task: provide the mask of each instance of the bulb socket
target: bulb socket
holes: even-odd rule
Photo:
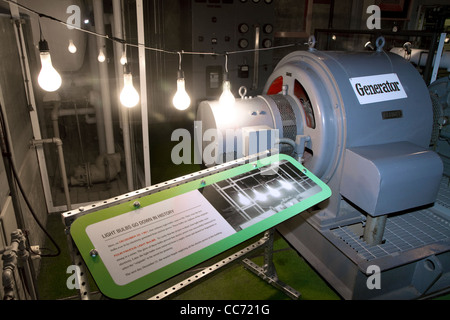
[[[46,40],[40,40],[39,43],[39,51],[42,52],[49,52],[49,48],[48,43]]]
[[[125,63],[123,67],[123,71],[125,75],[126,74],[131,73],[130,68],[128,63]]]
[[[177,79],[184,79],[184,74],[183,70],[179,69],[177,72]]]

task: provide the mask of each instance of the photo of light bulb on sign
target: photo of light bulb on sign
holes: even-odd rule
[[[227,179],[203,188],[202,193],[215,208],[236,231],[244,229],[247,227],[296,204],[322,190],[319,186],[297,168],[287,161],[282,161],[264,170],[256,169],[250,172]]]

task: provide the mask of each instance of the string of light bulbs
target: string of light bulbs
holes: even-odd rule
[[[44,18],[55,21],[65,26],[94,36],[99,37],[115,42],[121,43],[124,47],[123,53],[120,59],[120,63],[124,66],[124,88],[121,93],[121,96],[126,94],[126,91],[133,96],[134,105],[127,103],[125,107],[132,107],[138,103],[139,99],[139,95],[132,85],[132,77],[128,67],[126,52],[128,47],[143,48],[147,50],[161,53],[179,55],[179,67],[177,71],[177,91],[174,96],[172,101],[175,107],[180,110],[184,110],[188,108],[190,104],[190,98],[185,89],[185,84],[184,73],[181,68],[182,55],[200,55],[221,56],[225,57],[225,70],[222,87],[223,91],[219,100],[221,105],[225,105],[230,106],[234,104],[235,99],[231,91],[231,84],[228,75],[228,56],[231,55],[260,51],[275,50],[302,45],[302,43],[294,43],[266,48],[259,48],[225,52],[221,53],[217,52],[205,52],[177,50],[168,50],[160,48],[150,47],[138,42],[134,44],[123,39],[105,34],[101,34],[91,30],[87,30],[54,17],[35,10],[11,0],[2,0],[2,1],[16,6],[38,16],[40,27],[40,18]],[[56,91],[61,85],[61,78],[57,71],[52,67],[50,53],[47,42],[43,38],[41,29],[41,40],[39,43],[42,69],[40,75],[44,70],[47,77],[54,77],[57,81],[47,81],[54,84],[53,86],[45,85],[43,80],[43,84],[38,80],[41,87],[47,91]],[[98,59],[100,63],[106,60],[105,51],[100,48]],[[76,53],[76,47],[70,39],[68,50],[72,53]]]

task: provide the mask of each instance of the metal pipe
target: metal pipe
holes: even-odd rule
[[[24,272],[25,278],[30,296],[34,300],[38,299],[35,288],[35,283],[33,275],[32,268],[30,261],[30,256],[27,250],[26,241],[27,240],[22,230],[18,229],[11,233],[11,245],[6,248],[2,256],[3,264],[2,281],[4,289],[4,300],[12,300],[15,298],[14,289],[15,283],[14,274],[14,270],[18,267],[22,268]]]
[[[61,139],[55,137],[53,138],[43,139],[37,140],[33,140],[31,141],[31,145],[35,147],[38,146],[42,145],[45,143],[55,143],[57,147],[59,157],[60,169],[60,173],[62,177],[64,191],[66,199],[67,210],[71,210],[71,204],[70,195],[69,191],[65,165],[63,151],[63,144]]]
[[[440,66],[442,55],[446,37],[447,34],[445,32],[440,34],[439,43],[436,53],[436,55],[432,72],[431,77],[430,83],[432,83],[436,80],[438,71]]]
[[[8,250],[3,253],[2,258],[3,264],[2,281],[3,289],[4,293],[3,300],[14,300],[14,286],[15,282],[14,277],[14,271],[16,267],[17,263],[17,257],[12,250]]]
[[[110,97],[109,80],[109,76],[107,63],[99,63],[99,72],[102,101],[105,129],[106,147],[106,151],[109,155],[115,153],[114,138],[112,122],[111,101]],[[95,27],[96,32],[99,34],[105,35],[103,0],[94,0],[93,3]],[[106,40],[102,37],[97,37],[97,45],[98,51],[106,49]]]
[[[377,245],[382,243],[385,226],[387,218],[387,215],[377,216],[379,217],[373,217],[367,214],[366,224],[364,230],[363,239],[370,245]]]
[[[17,243],[17,251],[14,251],[17,255],[19,263],[19,267],[23,268],[25,278],[29,287],[33,286],[29,292],[33,301],[38,299],[36,292],[35,283],[30,259],[30,255],[27,249],[26,242],[26,238],[22,230],[18,229],[11,233],[11,243]]]
[[[96,110],[93,108],[82,108],[78,110],[74,109],[60,109],[61,104],[59,101],[55,101],[54,106],[51,113],[51,118],[53,126],[54,135],[56,138],[60,138],[59,129],[59,117],[63,116],[80,115],[96,114]],[[89,121],[89,123],[94,123],[94,121]],[[88,120],[86,117],[86,121],[88,122]]]
[[[260,36],[260,28],[259,26],[255,26],[255,35],[254,50],[255,48],[254,55],[254,61],[253,72],[254,70],[253,76],[252,89],[254,89],[254,90],[258,88],[259,81],[259,56]]]
[[[144,162],[145,186],[151,186],[150,154],[149,140],[148,119],[148,113],[147,90],[146,69],[145,52],[145,48],[139,45],[139,57],[140,89],[141,114],[142,120],[142,128],[143,148]],[[143,9],[143,0],[137,0],[136,3],[137,28],[138,36],[138,43],[145,43]]]
[[[122,125],[122,131],[124,146],[125,160],[128,191],[134,190],[133,179],[130,136],[128,110],[127,108],[121,107]],[[115,37],[120,39],[124,39],[122,21],[122,15],[121,0],[113,0],[113,29]],[[116,73],[118,91],[116,97],[117,95],[117,101],[119,101],[119,93],[123,86],[123,67],[120,63],[120,59],[123,53],[123,45],[117,42],[115,44],[115,51],[116,55],[115,60]]]
[[[106,153],[105,124],[103,118],[103,110],[100,91],[101,91],[100,86],[98,81],[93,81],[92,85],[94,89],[89,92],[89,101],[96,111],[96,115],[97,123],[96,127],[98,139],[99,154],[103,154]],[[95,54],[95,50],[91,49],[89,52],[89,63],[92,73],[95,74],[95,73],[99,74],[99,70],[97,57]],[[89,37],[88,39],[90,48],[96,48],[96,37]]]

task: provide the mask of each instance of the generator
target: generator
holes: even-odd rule
[[[450,286],[450,215],[447,202],[448,178],[443,175],[444,166],[441,157],[430,148],[430,141],[438,123],[434,114],[429,91],[421,76],[411,64],[402,57],[383,51],[384,40],[381,36],[376,42],[377,50],[370,52],[341,52],[321,51],[314,49],[314,39],[310,38],[309,50],[295,51],[282,58],[269,77],[261,95],[251,97],[245,95],[245,88],[240,88],[241,97],[231,106],[222,106],[219,101],[203,101],[198,105],[196,130],[201,134],[218,139],[203,139],[197,146],[198,151],[211,165],[260,152],[265,148],[277,152],[290,154],[331,188],[332,196],[313,208],[282,223],[276,228],[285,238],[344,299],[419,299],[446,292]]]

